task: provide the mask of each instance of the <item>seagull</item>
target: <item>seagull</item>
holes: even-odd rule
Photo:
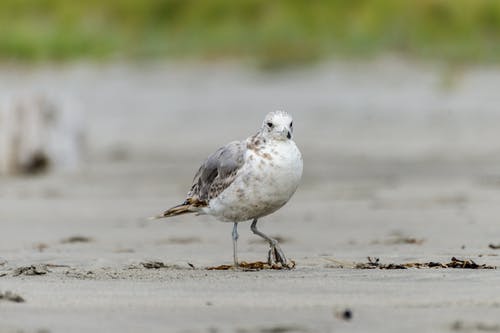
[[[239,267],[237,253],[238,223],[246,221],[252,221],[251,228],[252,232],[261,237],[269,243],[268,264],[286,268],[292,268],[294,264],[288,260],[278,244],[277,240],[268,236],[257,229],[257,220],[273,213],[286,204],[295,192],[301,180],[303,169],[303,160],[300,152],[293,139],[293,118],[285,111],[275,111],[267,114],[258,132],[244,140],[231,142],[220,148],[207,158],[196,173],[191,187],[184,202],[169,209],[154,218],[166,218],[191,213],[198,215],[210,215],[223,222],[232,222],[233,258],[235,267]]]

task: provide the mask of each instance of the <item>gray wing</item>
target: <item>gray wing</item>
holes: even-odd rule
[[[246,141],[234,141],[220,148],[206,160],[195,175],[191,189],[188,193],[187,197],[187,201],[192,202],[197,202],[207,204],[211,199],[216,197],[232,183],[236,177],[238,171],[244,163],[244,156],[246,149]]]

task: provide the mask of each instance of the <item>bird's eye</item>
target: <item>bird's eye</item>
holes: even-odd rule
[[[289,126],[291,129],[293,126],[293,122],[291,122]]]
[[[267,126],[270,128],[273,128],[273,124],[271,122],[267,122]]]

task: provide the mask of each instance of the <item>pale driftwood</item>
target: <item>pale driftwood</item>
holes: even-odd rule
[[[81,121],[81,115],[76,105],[66,102],[57,101],[43,96],[26,98],[7,98],[0,105],[0,175],[25,174],[36,173],[48,170],[74,170],[78,168],[83,151],[83,127]]]

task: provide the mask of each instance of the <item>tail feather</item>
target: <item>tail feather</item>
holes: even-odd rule
[[[179,205],[173,207],[167,210],[163,213],[159,215],[153,217],[150,219],[159,219],[164,218],[181,215],[191,213],[195,213],[199,212],[199,208],[202,207],[201,202],[197,201],[195,202],[191,200],[186,200],[185,202]]]

